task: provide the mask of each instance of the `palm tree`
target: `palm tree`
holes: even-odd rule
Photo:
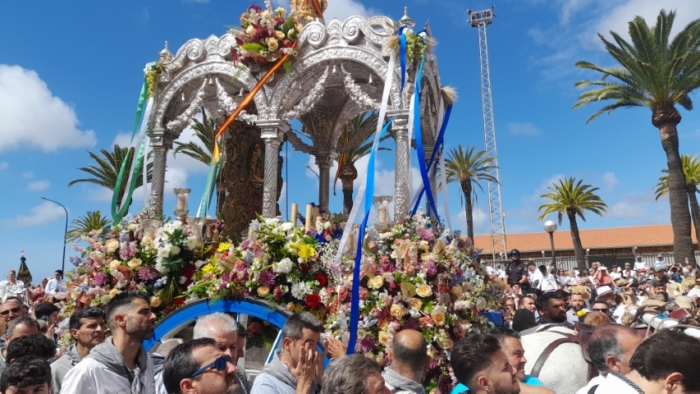
[[[85,216],[79,218],[72,221],[71,229],[66,234],[66,242],[71,242],[79,240],[84,235],[88,235],[91,231],[96,230],[105,233],[109,231],[112,221],[108,220],[107,217],[103,216],[100,210],[95,211],[88,211]]]
[[[338,163],[338,171],[336,174],[336,182],[338,178],[342,181],[343,203],[343,210],[345,215],[349,214],[353,206],[353,199],[354,181],[357,177],[357,171],[355,164],[359,159],[369,154],[373,145],[373,139],[368,138],[377,127],[378,115],[375,111],[359,115],[354,118],[346,125],[337,142],[336,149],[340,153],[335,159]],[[358,139],[365,142],[355,148],[345,149],[344,147],[353,141]],[[388,134],[380,139],[381,142],[391,137]],[[379,147],[378,150],[390,150],[389,148]]]
[[[185,143],[174,141],[176,146],[173,152],[174,157],[178,153],[182,153],[208,166],[211,164],[215,143],[215,136],[219,126],[216,123],[215,119],[208,117],[203,106],[202,109],[202,122],[195,118],[192,119],[194,123],[191,127],[195,131],[195,135],[201,143],[201,145],[192,141]],[[222,185],[222,179],[220,175],[216,180],[215,188],[216,188],[217,203],[216,210],[217,215],[222,212],[225,199],[225,191]]]
[[[73,180],[67,185],[70,187],[78,183],[92,183],[109,189],[114,190],[121,167],[129,151],[132,153],[128,155],[127,168],[131,168],[132,162],[135,155],[134,148],[121,147],[115,143],[112,152],[104,149],[100,150],[101,156],[88,151],[90,157],[94,160],[96,164],[90,164],[86,167],[79,168],[79,170],[89,174],[93,177]],[[127,179],[123,179],[119,193],[118,203],[120,206],[127,186]],[[152,163],[147,163],[147,181],[150,182],[152,175]],[[135,187],[139,187],[143,185],[142,176],[138,174]],[[129,177],[126,173],[124,178]]]
[[[628,24],[631,44],[612,31],[613,43],[599,35],[609,53],[619,63],[621,67],[606,68],[584,61],[576,63],[577,67],[593,70],[602,74],[600,81],[583,80],[576,83],[576,87],[596,87],[579,96],[574,109],[595,102],[609,100],[614,100],[592,115],[588,123],[605,112],[610,113],[617,108],[636,107],[647,107],[652,111],[651,123],[660,130],[661,143],[667,157],[669,198],[674,236],[674,261],[682,261],[686,258],[694,264],[695,260],[691,235],[691,219],[688,209],[688,198],[679,149],[677,127],[682,117],[675,106],[679,105],[688,110],[693,109],[689,94],[700,86],[700,20],[693,20],[668,43],[676,13],[661,10],[654,27],[650,27],[643,18],[637,17]]]
[[[697,199],[698,187],[700,183],[700,161],[697,155],[693,156],[687,155],[682,155],[682,165],[686,183],[686,189],[690,203],[690,210],[695,229],[697,239],[700,240],[700,206]],[[666,174],[660,177],[655,188],[656,200],[666,196],[669,190],[668,183],[668,170],[663,168],[662,173]]]
[[[499,182],[490,172],[491,169],[497,168],[494,158],[488,156],[485,151],[477,151],[475,146],[469,146],[466,150],[460,144],[457,149],[452,149],[448,154],[445,166],[445,171],[447,176],[446,183],[458,182],[461,188],[463,195],[462,203],[465,208],[468,238],[472,241],[474,240],[473,217],[473,205],[477,200],[473,185],[477,186],[483,191],[480,181],[495,182]]]
[[[576,182],[575,178],[571,177],[563,180],[559,180],[559,184],[555,183],[549,187],[550,192],[541,196],[542,198],[552,200],[539,207],[539,211],[542,213],[538,220],[542,220],[552,213],[558,213],[558,221],[561,226],[563,214],[566,214],[570,223],[570,229],[576,257],[578,265],[578,269],[582,272],[587,269],[576,219],[576,215],[585,221],[585,211],[591,211],[601,216],[607,212],[608,205],[595,193],[599,188],[586,184],[582,184],[583,180]]]

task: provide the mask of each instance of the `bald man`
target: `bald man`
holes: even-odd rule
[[[426,394],[422,384],[423,376],[427,358],[427,344],[425,338],[419,331],[407,329],[395,334],[392,342],[391,351],[389,354],[390,367],[386,368],[382,375],[384,378],[386,387],[394,394]]]

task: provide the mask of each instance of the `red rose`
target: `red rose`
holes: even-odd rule
[[[319,282],[319,286],[323,288],[325,288],[327,284],[328,280],[328,279],[327,275],[321,272],[319,272],[315,274],[314,279]]]
[[[307,295],[305,300],[308,307],[314,309],[318,308],[321,304],[321,297],[317,294],[310,294],[308,295]]]

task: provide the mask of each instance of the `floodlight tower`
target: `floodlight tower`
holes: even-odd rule
[[[492,158],[494,165],[489,167],[488,172],[495,181],[488,181],[488,188],[492,252],[492,259],[496,261],[496,256],[506,256],[508,252],[506,244],[505,215],[502,208],[498,160],[491,87],[487,37],[486,27],[491,24],[496,16],[493,12],[496,6],[492,6],[489,10],[477,11],[466,10],[470,17],[470,25],[478,29],[481,83],[482,103],[485,145],[488,157]]]

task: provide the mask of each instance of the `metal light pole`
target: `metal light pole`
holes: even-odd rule
[[[68,212],[65,206],[62,204],[56,201],[46,198],[42,196],[41,199],[54,203],[60,206],[64,209],[66,219],[65,220],[64,238],[63,247],[63,255],[61,268],[61,272],[64,272],[65,268],[65,255],[67,239],[68,216]]]
[[[555,250],[553,237],[553,233],[557,230],[557,225],[555,221],[551,220],[548,220],[544,222],[544,230],[549,233],[551,246],[552,255],[552,259],[554,267],[555,275],[557,270]]]

